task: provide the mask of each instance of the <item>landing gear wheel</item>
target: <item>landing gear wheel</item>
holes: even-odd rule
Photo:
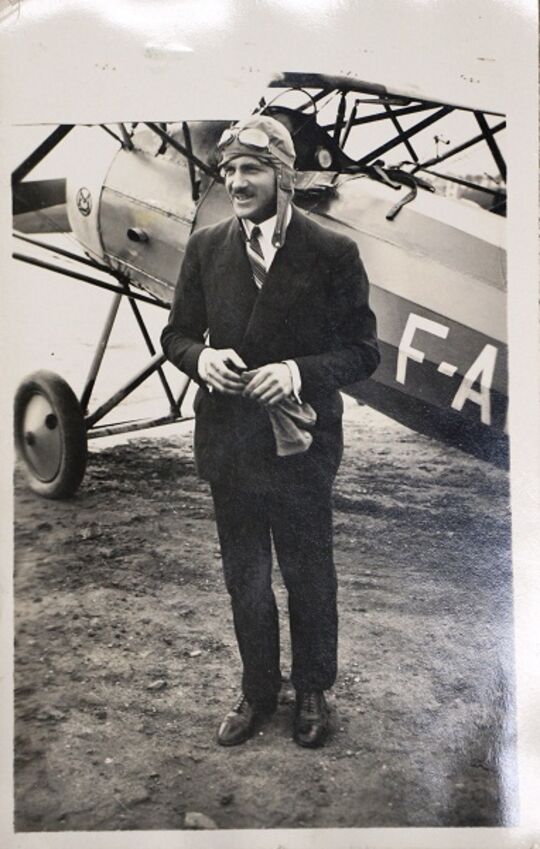
[[[87,442],[85,422],[78,400],[69,386],[61,377],[53,372],[43,370],[33,373],[22,382],[16,394],[14,411],[15,439],[17,450],[25,465],[31,489],[39,495],[53,499],[68,498],[75,493],[84,476],[87,457]]]

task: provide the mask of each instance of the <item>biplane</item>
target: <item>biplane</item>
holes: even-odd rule
[[[291,130],[297,154],[295,204],[327,226],[356,239],[371,281],[371,302],[378,319],[382,362],[372,379],[346,389],[347,393],[420,432],[436,436],[500,464],[507,461],[506,411],[507,405],[506,288],[505,234],[506,170],[503,145],[505,115],[473,104],[452,104],[344,76],[289,72],[274,77],[253,111],[263,111],[283,122]],[[142,122],[88,127],[60,125],[12,173],[16,259],[113,293],[112,303],[79,398],[58,374],[39,370],[22,381],[15,398],[15,438],[33,491],[57,499],[73,495],[84,477],[88,440],[181,421],[188,383],[174,393],[163,370],[164,356],[151,339],[140,310],[141,302],[168,310],[190,233],[230,215],[230,205],[216,163],[215,144],[229,121]],[[105,401],[92,409],[92,395],[121,300],[127,298],[148,352],[148,362]],[[113,144],[113,156],[81,158],[77,171],[64,179],[28,180],[31,171],[71,132],[108,134]],[[110,421],[110,413],[149,377],[158,374],[168,409],[161,415],[140,420]],[[70,232],[83,249],[84,256],[39,239],[39,233]]]

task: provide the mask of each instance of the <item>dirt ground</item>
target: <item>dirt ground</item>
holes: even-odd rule
[[[16,472],[16,720],[15,763],[16,829],[23,831],[178,829],[202,825],[193,813],[205,815],[219,828],[253,828],[510,825],[516,821],[510,525],[507,473],[415,434],[366,409],[349,404],[346,419],[346,451],[335,491],[335,552],[340,585],[340,675],[331,696],[333,733],[325,749],[302,750],[291,741],[292,691],[285,680],[278,713],[258,736],[241,746],[228,750],[215,745],[216,727],[237,696],[239,665],[207,486],[195,477],[189,428],[179,428],[178,436],[136,437],[110,448],[93,445],[87,475],[77,498],[63,503],[40,500],[27,490],[21,470]],[[276,573],[284,648],[283,674],[287,674],[286,596]]]

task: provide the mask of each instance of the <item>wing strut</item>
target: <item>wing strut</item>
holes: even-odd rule
[[[182,127],[187,148],[188,155],[187,162],[192,190],[192,200],[196,203],[199,199],[200,194],[199,191],[199,182],[196,177],[194,161],[193,160],[194,157],[190,131],[187,122],[183,122]]]
[[[162,139],[184,156],[187,160],[192,162],[200,168],[205,173],[214,179],[220,180],[219,174],[191,152],[169,134],[156,124],[152,122],[146,122],[146,125]]]
[[[474,112],[475,116],[488,146],[492,154],[502,178],[506,183],[506,164],[501,152],[494,138],[494,130],[491,129],[488,124],[484,114],[480,112]]]
[[[354,117],[350,122],[350,128],[355,127],[370,123],[384,121],[388,120],[388,115],[384,112],[380,111],[374,114],[364,115],[358,118]],[[393,115],[397,118],[402,116],[419,112],[426,112],[437,107],[432,104],[420,104],[401,108],[393,110]],[[321,128],[325,130],[330,130],[334,128],[334,123],[329,124],[320,124]],[[357,99],[354,104],[365,103],[369,102]],[[377,100],[371,101],[375,106],[381,102]]]
[[[410,142],[408,137],[406,137],[403,129],[398,119],[389,105],[385,103],[385,110],[388,116],[391,120],[393,124],[414,162],[418,162],[419,160],[417,155],[413,147]]]
[[[111,291],[116,293],[124,291],[118,286],[78,273],[55,264],[49,263],[34,257],[15,252],[11,255],[16,259],[38,267],[53,271],[66,276],[88,283],[97,287]],[[131,297],[137,300],[169,309],[171,305],[164,301],[144,294],[132,293]]]
[[[433,114],[404,132],[395,137],[388,142],[368,154],[359,160],[357,164],[361,166],[366,165],[371,161],[377,159],[382,155],[405,141],[425,128],[438,121],[446,115],[453,111],[453,108],[445,106]]]
[[[43,160],[73,128],[73,124],[60,125],[12,172],[12,186],[16,186],[20,182]]]
[[[455,147],[443,154],[423,162],[419,165],[417,165],[415,170],[421,169],[423,170],[435,164],[438,164],[480,142],[486,140],[484,134],[482,133]],[[494,127],[489,129],[489,131],[492,136],[506,127],[506,122],[504,121],[498,124]]]

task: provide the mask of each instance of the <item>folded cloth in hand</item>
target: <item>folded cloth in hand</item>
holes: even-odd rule
[[[309,448],[313,440],[311,433],[306,428],[314,426],[318,415],[308,403],[299,403],[289,398],[285,398],[273,406],[267,407],[276,442],[277,456],[289,456],[304,452]]]
[[[285,398],[274,405],[266,408],[269,415],[276,442],[277,456],[290,456],[307,451],[313,441],[313,437],[306,428],[313,427],[317,419],[317,414],[309,403],[299,403],[289,398]],[[254,372],[245,371],[241,374],[247,384]]]

